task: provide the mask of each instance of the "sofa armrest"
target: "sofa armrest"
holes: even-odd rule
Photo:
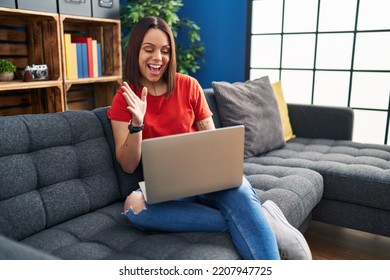
[[[0,259],[5,260],[40,260],[59,259],[54,256],[29,246],[20,242],[15,241],[6,237],[0,235]]]
[[[289,116],[293,132],[297,137],[310,138],[321,138],[339,140],[351,140],[353,131],[353,111],[351,108],[343,107],[323,106],[298,104],[288,104]]]

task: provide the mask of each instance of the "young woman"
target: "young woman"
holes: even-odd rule
[[[211,112],[198,82],[194,78],[176,72],[176,61],[175,44],[171,29],[161,18],[147,17],[140,20],[133,28],[129,40],[124,71],[125,82],[115,96],[108,115],[111,121],[115,140],[116,157],[125,172],[132,173],[141,161],[141,143],[142,139],[203,130],[215,129]],[[274,203],[268,201],[261,206],[260,201],[249,183],[244,176],[242,185],[234,189],[150,205],[146,202],[140,190],[134,191],[128,196],[124,204],[124,210],[127,217],[134,225],[142,229],[174,232],[209,231],[229,231],[236,249],[244,259],[280,259],[279,248],[289,259],[311,259],[310,251],[304,239],[296,229],[289,225],[281,212]]]

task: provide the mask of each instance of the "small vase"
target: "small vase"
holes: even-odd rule
[[[3,72],[1,73],[0,74],[0,81],[9,81],[13,80],[14,76],[14,72]]]

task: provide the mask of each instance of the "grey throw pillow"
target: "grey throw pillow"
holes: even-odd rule
[[[267,76],[252,81],[238,82],[232,84],[227,82],[212,82],[221,121],[223,126],[245,125],[245,158],[261,154],[281,147],[285,145],[282,123],[276,99],[269,79]]]

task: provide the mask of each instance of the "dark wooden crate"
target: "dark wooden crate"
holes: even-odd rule
[[[0,10],[0,59],[7,59],[11,61],[16,65],[17,69],[16,79],[22,79],[23,70],[28,65],[39,65],[46,64],[48,68],[49,80],[57,80],[61,78],[60,48],[59,39],[59,29],[58,16],[31,14],[20,12],[10,13]]]
[[[39,88],[27,90],[20,90],[0,91],[0,116],[27,114],[50,113],[58,112],[59,111],[63,111],[62,106],[63,101],[61,100],[63,95],[62,88],[56,87],[49,87],[47,88]]]

